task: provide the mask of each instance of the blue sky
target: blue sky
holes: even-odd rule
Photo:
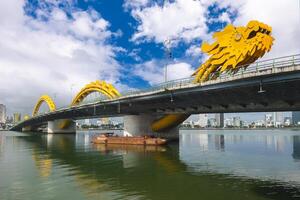
[[[77,91],[86,84],[97,79],[105,80],[113,84],[121,91],[133,89],[141,89],[163,81],[164,66],[168,64],[168,79],[174,79],[188,77],[208,57],[200,52],[201,41],[212,41],[212,33],[222,29],[229,23],[236,25],[246,25],[249,20],[255,19],[263,22],[273,27],[273,34],[275,38],[273,49],[264,58],[288,55],[299,53],[299,2],[295,0],[282,1],[278,0],[243,0],[235,1],[225,0],[219,1],[213,0],[178,0],[162,1],[140,0],[64,0],[42,0],[36,1],[11,0],[0,2],[0,70],[2,76],[0,80],[0,103],[6,104],[10,113],[18,111],[24,113],[30,113],[34,103],[39,96],[46,93],[53,97],[59,106],[68,105]],[[172,59],[166,59],[164,43],[166,39],[170,41]],[[277,15],[284,12],[286,15]]]
[[[126,85],[131,88],[143,88],[151,86],[151,82],[145,80],[132,72],[135,66],[152,60],[156,61],[157,68],[163,71],[163,68],[166,63],[184,62],[189,64],[193,70],[199,66],[202,56],[200,49],[202,38],[198,37],[190,37],[188,43],[179,37],[173,40],[179,40],[171,47],[172,59],[166,60],[166,53],[163,41],[155,41],[155,39],[150,39],[138,41],[133,41],[132,38],[136,32],[137,28],[140,24],[139,19],[134,17],[132,13],[136,10],[145,8],[142,6],[138,8],[134,7],[139,3],[127,3],[119,0],[109,1],[98,1],[92,0],[90,1],[80,0],[78,1],[65,2],[49,1],[28,1],[25,5],[25,11],[27,15],[38,20],[40,17],[38,13],[41,9],[50,12],[54,9],[58,8],[67,13],[69,18],[72,19],[72,12],[79,11],[90,12],[91,10],[96,12],[105,20],[109,23],[109,31],[118,34],[109,38],[106,42],[120,48],[125,50],[118,52],[115,56],[116,61],[123,67],[120,69],[122,74],[119,78],[120,83]],[[226,26],[226,24],[235,20],[237,14],[237,10],[233,10],[228,6],[219,6],[217,2],[204,6],[208,7],[204,16],[211,20],[204,23],[207,27],[206,33],[210,34],[221,29]],[[162,8],[168,4],[177,3],[174,1],[159,1],[149,2],[148,1],[147,7],[158,6]],[[192,52],[198,54],[191,59],[191,56],[186,53],[191,46],[197,46],[197,52]],[[228,19],[224,20],[220,20],[220,16],[224,13],[228,15]],[[41,19],[47,21],[47,17],[52,17],[48,16]],[[163,81],[163,79],[153,82],[155,83]],[[165,40],[170,39],[167,36]]]

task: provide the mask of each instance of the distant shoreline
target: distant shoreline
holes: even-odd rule
[[[263,128],[190,128],[185,127],[178,129],[181,130],[300,130],[300,127],[288,127],[276,128],[272,127],[266,128],[261,127]]]
[[[277,128],[271,127],[265,128],[261,127],[263,128],[194,128],[182,127],[178,129],[181,130],[300,130],[300,127],[287,127]],[[112,131],[117,130],[121,131],[125,129],[100,129],[94,128],[96,129],[77,129],[77,131]]]
[[[269,127],[271,128],[192,128],[182,127],[178,129],[181,130],[289,130],[300,131],[300,127],[291,127],[275,128]],[[76,131],[122,131],[125,129],[76,129]],[[0,132],[3,131],[9,131],[11,130],[1,129]]]

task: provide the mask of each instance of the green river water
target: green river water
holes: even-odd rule
[[[179,142],[173,142],[164,147],[124,146],[112,146],[94,145],[89,142],[96,132],[79,132],[75,135],[55,135],[36,133],[0,132],[0,200],[16,200],[69,199],[73,200],[86,199],[157,199],[161,200],[170,199],[190,199],[219,200],[276,199],[284,200],[300,198],[300,132],[288,130],[181,130]]]

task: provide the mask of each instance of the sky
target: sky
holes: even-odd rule
[[[273,27],[273,36],[275,40],[271,52],[264,56],[264,59],[300,53],[300,8],[298,0],[239,0],[233,1],[225,0],[221,1],[209,0],[167,0],[163,1],[137,0],[67,0],[63,1],[55,0],[2,0],[0,6],[0,103],[5,104],[9,114],[14,112],[31,113],[35,103],[41,94],[48,94],[53,97],[58,107],[70,104],[72,97],[86,84],[95,80],[104,80],[114,85],[121,93],[129,90],[142,89],[164,81],[164,66],[168,65],[168,80],[189,77],[197,67],[207,59],[206,55],[201,52],[200,48],[202,41],[212,41],[212,33],[220,30],[230,23],[239,26],[245,26],[247,22],[254,19],[265,23]],[[167,40],[173,58],[167,58],[165,45]],[[243,115],[255,118],[256,114]]]

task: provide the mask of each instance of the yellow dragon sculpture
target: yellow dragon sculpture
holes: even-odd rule
[[[200,66],[194,73],[193,76],[195,76],[195,82],[204,82],[210,79],[214,79],[218,77],[222,72],[226,72],[235,73],[242,67],[246,68],[250,64],[257,60],[259,58],[263,56],[266,52],[270,51],[274,39],[271,35],[272,29],[271,27],[263,23],[253,20],[248,23],[246,27],[240,26],[236,27],[231,24],[227,25],[222,31],[214,33],[213,37],[216,41],[211,44],[203,42],[201,48],[202,52],[206,53],[210,56],[207,61]]]
[[[213,37],[216,41],[211,44],[203,41],[201,51],[210,55],[207,61],[200,66],[193,74],[195,78],[194,82],[199,83],[204,82],[208,80],[217,78],[223,72],[236,73],[241,68],[245,68],[259,58],[263,56],[266,52],[270,51],[274,38],[271,36],[272,28],[266,24],[253,20],[248,22],[247,27],[239,26],[241,27],[236,27],[231,24],[227,25],[222,31],[214,33]],[[186,120],[191,115],[187,114],[168,114],[153,122],[151,126],[152,130],[158,132],[171,129]]]

